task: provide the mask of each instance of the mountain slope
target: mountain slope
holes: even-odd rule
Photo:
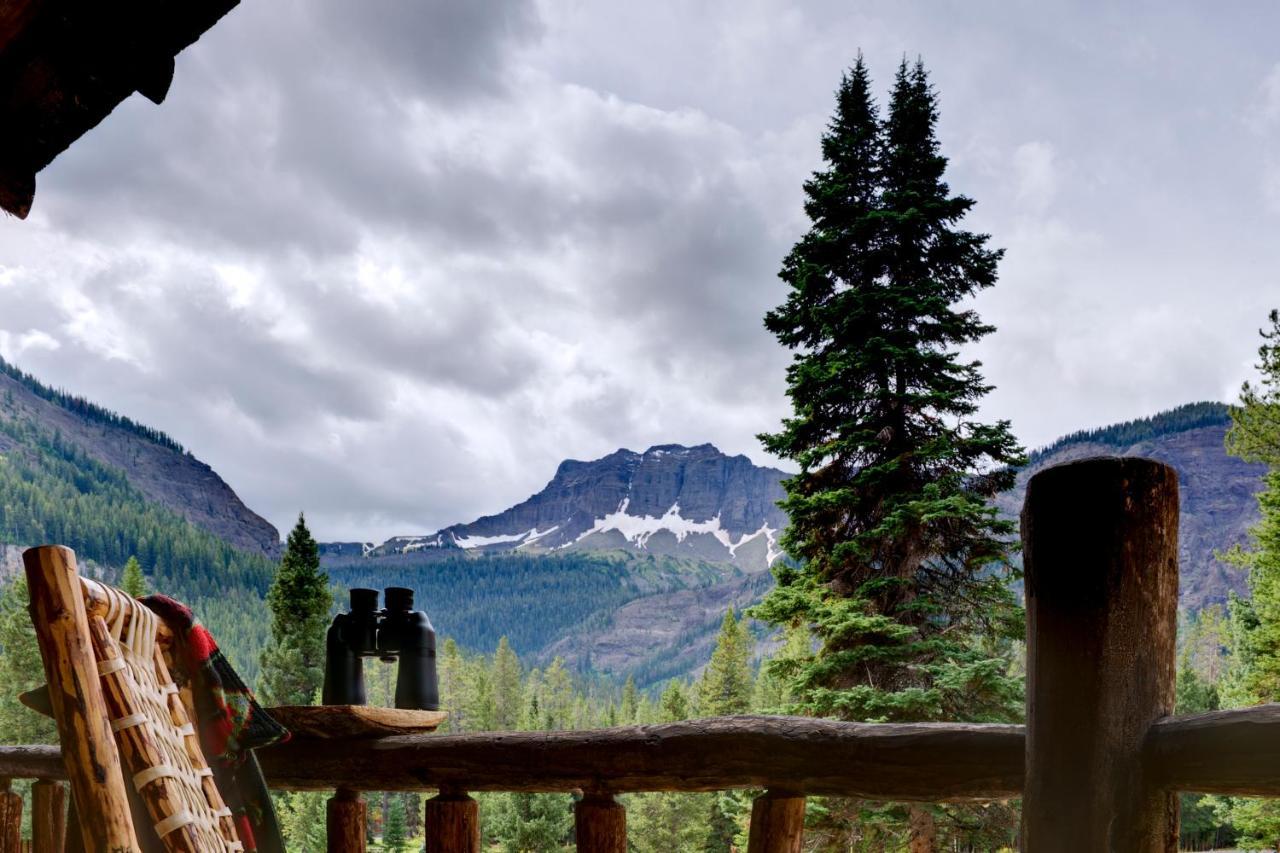
[[[30,423],[57,435],[95,461],[121,471],[132,486],[149,501],[165,507],[235,547],[273,557],[281,551],[277,529],[248,508],[211,467],[195,458],[169,437],[83,400],[50,388],[0,359],[0,421],[12,424]],[[14,447],[16,437],[0,435],[0,454]]]
[[[777,541],[787,519],[778,506],[786,473],[754,465],[744,456],[727,456],[708,443],[695,447],[660,445],[639,453],[623,449],[595,461],[563,461],[546,487],[528,499],[500,513],[443,529],[431,535],[393,538],[372,551],[373,557],[396,553],[473,551],[478,552],[513,551],[544,553],[563,551],[621,551],[687,558],[734,565],[747,571],[764,571],[779,555]]]
[[[1193,403],[1148,417],[1095,430],[1076,432],[1033,454],[1031,464],[1019,475],[1016,488],[1000,497],[999,506],[1015,517],[1020,510],[1028,478],[1041,468],[1097,455],[1146,456],[1169,464],[1178,472],[1181,516],[1179,534],[1181,605],[1193,609],[1225,600],[1230,592],[1246,593],[1244,573],[1216,558],[1215,553],[1248,541],[1248,529],[1259,518],[1255,495],[1260,489],[1265,466],[1242,461],[1225,453],[1224,440],[1230,421],[1227,407],[1218,403]]]
[[[664,444],[639,454],[624,449],[591,462],[565,461],[544,489],[506,511],[424,536],[395,538],[378,547],[340,542],[326,549],[325,563],[338,567],[336,579],[438,586],[445,574],[459,581],[470,563],[476,573],[468,582],[483,588],[478,594],[489,608],[510,609],[492,590],[496,558],[612,554],[622,570],[615,585],[596,587],[597,579],[567,581],[563,590],[542,579],[545,607],[557,610],[554,629],[531,632],[522,624],[523,652],[542,662],[557,654],[580,668],[635,676],[642,685],[688,671],[704,663],[723,609],[754,604],[772,582],[763,569],[779,556],[776,542],[787,520],[775,503],[783,496],[781,471],[753,466],[745,457],[726,457],[709,445],[690,448]],[[1001,510],[1017,517],[1028,478],[1043,467],[1095,455],[1144,455],[1170,463],[1179,473],[1182,511],[1180,542],[1183,607],[1197,608],[1245,590],[1242,573],[1216,559],[1215,553],[1243,541],[1257,514],[1254,496],[1264,469],[1227,456],[1222,443],[1230,421],[1225,405],[1199,402],[1130,422],[1073,433],[1034,453],[1013,490],[997,499]],[[486,618],[490,631],[459,631],[482,648],[492,648],[504,627]],[[647,560],[653,583],[646,589],[634,584],[640,562]],[[652,570],[653,559],[674,554],[693,561]],[[454,616],[446,611],[434,617],[447,626]],[[680,580],[681,571],[697,574],[696,580]],[[472,618],[479,618],[468,605],[459,605]],[[571,571],[590,570],[564,564]]]
[[[243,675],[252,682],[268,628],[262,599],[275,569],[270,555],[278,548],[273,527],[248,510],[218,476],[164,435],[85,402],[52,391],[0,362],[0,582],[19,572],[21,550],[34,544],[59,543],[75,549],[84,573],[115,582],[127,558],[137,556],[151,587],[190,603]]]

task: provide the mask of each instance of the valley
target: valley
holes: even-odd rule
[[[322,545],[322,563],[337,588],[414,586],[440,633],[469,649],[490,652],[504,634],[523,658],[541,666],[560,656],[572,670],[633,678],[644,687],[704,666],[724,610],[750,606],[770,587],[786,519],[777,505],[786,473],[704,446],[659,445],[640,452],[622,449],[594,461],[565,460],[542,490],[506,510],[438,530],[399,536],[380,543],[345,542]],[[169,437],[84,401],[60,394],[8,365],[0,364],[0,579],[18,573],[22,547],[52,540],[74,546],[90,573],[113,579],[128,556],[138,555],[153,586],[194,603],[241,670],[252,678],[267,627],[257,614],[281,544],[275,528],[251,511],[216,473]],[[1015,489],[998,499],[1001,511],[1016,515],[1028,476],[1042,467],[1099,454],[1143,455],[1166,461],[1178,471],[1181,483],[1181,602],[1191,611],[1245,590],[1241,572],[1217,559],[1214,553],[1246,540],[1263,468],[1227,456],[1222,444],[1229,421],[1225,405],[1198,402],[1140,420],[1070,435],[1033,454]]]

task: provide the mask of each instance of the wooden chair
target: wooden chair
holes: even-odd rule
[[[165,850],[205,853],[242,850],[230,813],[217,789],[193,727],[190,698],[174,684],[166,656],[172,634],[150,610],[121,591],[78,575],[74,553],[68,548],[47,545],[23,553],[32,615],[49,689],[49,704],[54,715],[85,851],[143,851],[126,785],[133,786],[145,806],[145,814]]]

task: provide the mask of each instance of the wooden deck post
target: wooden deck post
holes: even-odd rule
[[[135,837],[121,765],[101,688],[74,553],[62,546],[45,546],[26,550],[22,555],[31,599],[29,608],[41,654],[71,790],[84,819],[79,823],[86,850],[134,851]]]
[[[627,847],[626,812],[625,807],[616,801],[610,793],[588,793],[574,807],[576,847],[578,853],[626,853]]]
[[[0,853],[18,853],[21,849],[21,824],[23,804],[22,796],[10,789],[10,780],[4,777],[0,782]]]
[[[48,780],[36,780],[32,787],[32,845],[35,853],[63,853],[64,849],[66,821],[66,788],[60,783]]]
[[[357,791],[346,787],[339,787],[327,803],[326,829],[327,833],[327,852],[332,853],[366,853],[366,830],[367,810],[366,805]]]
[[[802,848],[805,805],[805,797],[770,790],[753,801],[749,832],[748,853],[800,853]]]
[[[438,795],[426,801],[424,809],[424,829],[426,853],[477,853],[480,849],[480,835],[478,803],[463,791],[442,790]]]
[[[1027,853],[1051,853],[1088,850],[1157,853],[1176,850],[1178,829],[1177,796],[1161,789],[1144,769],[1141,749],[1152,722],[1172,712],[1175,687],[1178,497],[1176,473],[1165,464],[1138,458],[1098,458],[1054,467],[1037,473],[1029,482],[1022,516],[1027,606],[1027,760],[1023,807],[1023,844]]]

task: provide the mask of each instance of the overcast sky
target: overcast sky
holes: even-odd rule
[[[968,223],[1008,250],[998,285],[977,303],[997,329],[976,351],[995,390],[983,413],[1009,419],[1026,445],[1197,399],[1231,399],[1251,368],[1259,329],[1280,290],[1280,3],[859,2],[496,0],[247,0],[181,57],[168,101],[158,108],[136,95],[41,174],[30,220],[0,217],[0,354],[39,376],[170,433],[215,467],[251,506],[282,528],[303,508],[320,539],[370,539],[426,531],[504,508],[543,486],[562,457],[595,458],[622,446],[706,442],[768,463],[755,438],[787,412],[783,375],[788,356],[761,326],[761,315],[784,297],[778,262],[805,228],[800,184],[819,164],[819,140],[841,72],[862,48],[883,94],[902,55],[923,56],[941,96],[941,134],[951,185],[979,202]]]

